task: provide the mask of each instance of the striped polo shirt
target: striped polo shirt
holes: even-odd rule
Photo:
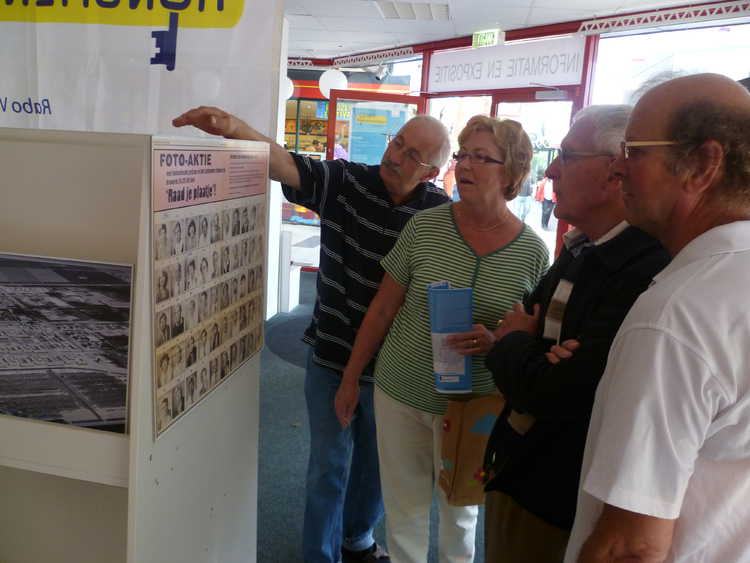
[[[449,395],[436,392],[434,383],[427,286],[434,282],[446,280],[455,288],[473,287],[473,324],[482,324],[492,331],[500,318],[534,288],[548,266],[549,254],[546,245],[526,224],[516,238],[503,247],[482,256],[477,255],[460,234],[455,223],[451,203],[418,214],[407,224],[394,248],[382,261],[383,268],[398,282],[407,287],[405,300],[392,325],[378,356],[375,374],[377,386],[391,397],[413,408],[432,414],[444,414]],[[474,393],[490,393],[496,389],[491,375],[484,365],[485,355],[473,355],[472,360],[472,389]]]
[[[419,211],[449,201],[443,190],[430,183],[419,184],[406,203],[397,206],[393,204],[379,174],[379,166],[351,163],[344,160],[321,161],[292,153],[300,176],[300,188],[296,190],[288,185],[283,185],[283,193],[288,200],[312,210],[321,217],[321,241],[319,269],[317,279],[317,296],[311,323],[302,339],[314,347],[314,361],[320,365],[341,372],[348,361],[358,329],[382,279],[383,271],[380,262],[393,246],[405,224]],[[364,372],[362,379],[372,381],[372,364]]]

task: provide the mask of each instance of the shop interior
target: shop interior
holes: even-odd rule
[[[7,563],[64,563],[271,562],[295,563],[299,558],[306,457],[309,450],[303,386],[306,346],[299,341],[312,313],[320,248],[320,219],[312,210],[284,201],[277,183],[269,181],[266,172],[248,174],[263,184],[240,208],[258,215],[246,230],[222,218],[235,208],[202,212],[194,217],[216,217],[219,234],[211,243],[226,252],[228,262],[210,262],[226,279],[227,295],[235,278],[240,292],[240,256],[253,257],[253,343],[233,361],[231,343],[227,347],[227,374],[232,364],[234,376],[212,386],[204,399],[181,411],[168,431],[157,432],[155,295],[161,288],[153,275],[155,230],[151,171],[153,147],[181,131],[99,130],[89,122],[77,131],[46,131],[41,117],[22,126],[4,122],[11,113],[0,113],[0,138],[9,178],[22,189],[1,207],[3,252],[132,266],[132,321],[124,398],[127,423],[119,433],[62,425],[59,420],[27,420],[26,415],[0,414],[0,494],[6,506],[0,512],[0,561]],[[417,114],[437,117],[449,129],[453,152],[458,150],[458,134],[471,116],[481,114],[520,121],[535,149],[526,191],[508,207],[543,239],[553,260],[569,225],[554,218],[554,187],[545,174],[576,112],[589,104],[633,103],[653,81],[682,74],[717,71],[750,87],[750,3],[729,1],[686,6],[684,0],[577,0],[558,6],[536,0],[519,0],[512,5],[486,0],[435,0],[412,2],[357,0],[245,0],[246,11],[273,6],[273,55],[262,61],[264,75],[247,79],[271,95],[258,94],[257,112],[269,119],[258,127],[287,150],[318,160],[341,159],[375,165],[401,126]],[[437,86],[434,72],[441,60],[476,60],[511,49],[530,54],[557,42],[574,44],[576,61],[571,80],[508,78],[486,67],[479,87]],[[203,136],[195,151],[236,151],[267,155],[268,144],[250,147]],[[453,159],[447,161],[433,182],[455,201],[459,199]],[[180,84],[214,84],[204,72],[177,74]],[[163,225],[184,224],[187,238],[189,219],[166,208]],[[185,244],[182,252],[211,261],[208,249]],[[238,302],[221,305],[222,295],[213,295],[217,308],[244,314]],[[230,107],[234,100],[217,99],[206,86],[206,104]],[[87,73],[105,76],[110,68],[91,59]],[[173,274],[189,261],[170,255],[166,260]],[[74,186],[70,194],[61,189],[49,197],[39,186]],[[119,93],[119,98],[156,97],[155,93]],[[10,333],[0,331],[0,344],[11,349]],[[139,112],[123,108],[123,124]],[[232,331],[229,326],[216,329],[223,337]],[[183,109],[179,98],[169,116]],[[428,563],[438,561],[433,545]]]

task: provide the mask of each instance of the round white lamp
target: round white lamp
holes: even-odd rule
[[[286,75],[283,80],[282,87],[282,92],[285,100],[291,98],[294,93],[294,85],[292,80]]]
[[[319,79],[319,88],[322,94],[326,98],[330,98],[330,89],[336,89],[345,90],[348,86],[348,81],[346,76],[342,71],[334,69],[329,69],[322,73]]]

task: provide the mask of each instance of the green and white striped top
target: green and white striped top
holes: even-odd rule
[[[508,245],[479,257],[460,234],[453,217],[452,204],[445,204],[417,214],[407,223],[394,247],[380,262],[384,269],[399,283],[407,287],[405,300],[392,325],[378,356],[375,371],[376,385],[391,397],[418,410],[433,414],[444,414],[449,395],[436,392],[434,384],[427,286],[436,281],[448,280],[453,288],[473,287],[473,322],[492,330],[502,315],[534,288],[548,266],[549,254],[544,242],[527,225]],[[495,387],[491,375],[484,365],[485,355],[477,355],[472,358],[473,392],[482,394],[494,391]]]

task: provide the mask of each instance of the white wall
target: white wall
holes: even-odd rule
[[[268,234],[267,241],[268,251],[266,297],[266,319],[274,316],[279,310],[279,258],[280,250],[279,245],[281,229],[282,205],[283,197],[281,191],[281,186],[278,182],[272,181],[268,197]],[[284,131],[286,107],[286,99],[281,99],[284,94],[283,83],[287,73],[288,34],[288,20],[283,19],[279,56],[279,70],[276,90],[278,101],[274,118],[274,126],[269,129],[274,133],[268,136],[274,138],[283,146],[284,142]]]

